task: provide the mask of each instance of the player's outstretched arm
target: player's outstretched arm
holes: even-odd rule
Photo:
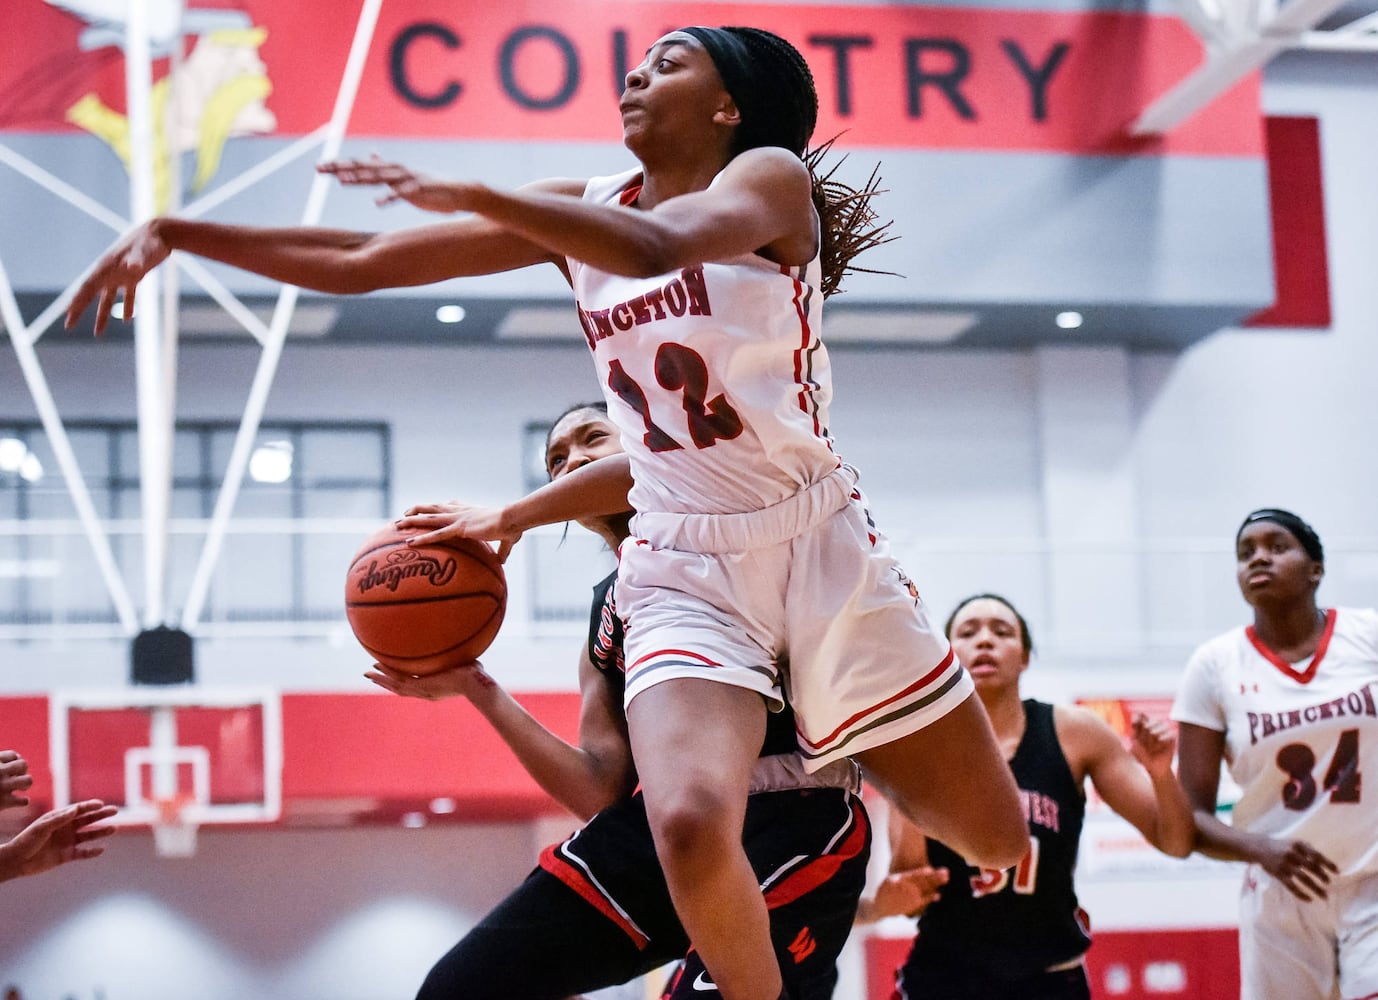
[[[628,494],[633,484],[628,455],[617,453],[589,463],[541,487],[513,503],[501,508],[472,506],[457,502],[419,505],[409,509],[396,525],[404,529],[424,529],[426,533],[409,539],[411,544],[426,544],[450,538],[463,537],[499,543],[499,557],[505,559],[512,546],[525,531],[541,526],[617,514],[630,510]]]
[[[563,190],[554,187],[501,191],[476,182],[438,180],[414,173],[402,165],[374,160],[345,160],[320,166],[345,184],[388,188],[380,203],[404,199],[431,211],[476,213],[560,256],[580,260],[609,273],[646,278],[707,261],[763,251],[770,259],[794,266],[807,262],[817,250],[811,176],[798,157],[779,148],[752,149],[734,158],[709,188],[665,197],[654,205],[632,208],[596,204],[582,200],[583,183]]]
[[[8,842],[0,845],[0,881],[39,874],[69,862],[94,859],[103,853],[104,847],[96,842],[114,833],[114,827],[95,825],[114,816],[118,809],[99,800],[86,800],[47,813],[35,820]]]
[[[0,809],[27,805],[29,801],[23,793],[31,787],[33,782],[32,776],[28,772],[28,763],[18,752],[11,750],[0,751]]]
[[[1172,723],[1166,720],[1151,720],[1139,713],[1133,720],[1131,749],[1126,749],[1117,733],[1102,718],[1083,708],[1057,708],[1059,736],[1066,750],[1083,762],[1084,769],[1099,794],[1112,809],[1135,826],[1155,848],[1177,858],[1188,856],[1196,844],[1196,826],[1192,805],[1172,769],[1176,740]]]
[[[609,687],[592,664],[585,649],[580,663],[581,705],[579,745],[574,746],[546,728],[475,662],[417,678],[377,663],[365,676],[375,684],[395,694],[431,700],[460,696],[467,698],[491,725],[541,787],[574,814],[585,819],[631,792],[636,780],[623,715],[612,702]]]
[[[1198,834],[1195,848],[1204,855],[1223,860],[1257,863],[1281,882],[1298,898],[1304,901],[1326,897],[1328,882],[1339,869],[1330,859],[1304,841],[1288,841],[1240,830],[1219,820],[1216,814],[1220,769],[1224,753],[1225,733],[1182,721],[1179,725],[1179,776],[1194,809]]]
[[[213,260],[292,285],[335,294],[355,294],[386,288],[423,285],[446,279],[507,271],[547,261],[564,268],[564,261],[538,245],[492,221],[477,217],[385,233],[372,233],[317,227],[269,227],[232,225],[162,216],[140,225],[116,242],[95,264],[78,289],[65,315],[68,328],[95,302],[95,332],[104,332],[117,299],[124,297],[124,317],[132,316],[138,284],[174,250]],[[571,191],[568,181],[531,184],[532,191]]]

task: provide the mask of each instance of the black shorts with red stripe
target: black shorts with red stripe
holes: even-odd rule
[[[622,983],[686,956],[690,944],[676,916],[655,850],[640,794],[602,811],[568,840],[546,849],[535,872],[432,968],[417,1000],[551,1000]],[[870,824],[860,798],[839,788],[760,792],[748,800],[743,842],[770,909],[771,931],[787,989],[794,1000],[826,1000],[837,982],[836,960],[850,930],[865,880],[871,842]],[[666,997],[711,1000],[718,992],[696,957],[692,955],[666,989]]]

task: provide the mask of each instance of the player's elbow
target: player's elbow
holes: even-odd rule
[[[577,794],[568,797],[563,804],[578,818],[583,822],[588,822],[596,815],[625,797],[629,793],[610,784],[593,784],[579,790]]]
[[[1179,838],[1157,842],[1154,846],[1163,853],[1173,858],[1184,859],[1190,855],[1194,846],[1192,840]]]
[[[635,241],[628,245],[625,257],[624,276],[634,278],[653,278],[697,262],[688,258],[687,251],[680,234],[663,227],[648,227],[636,235]]]
[[[362,294],[412,284],[400,270],[396,258],[379,245],[372,234],[359,234],[358,242],[337,247],[323,263],[317,283],[312,285],[315,290],[331,294],[347,295]]]

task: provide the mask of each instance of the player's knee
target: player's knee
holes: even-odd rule
[[[978,867],[995,870],[1004,870],[1019,864],[1029,851],[1030,841],[1029,829],[1022,817],[1017,812],[1010,821],[995,822],[978,831],[972,848],[965,856],[970,864]]]
[[[730,805],[708,789],[691,789],[675,796],[650,814],[658,852],[663,865],[669,868],[680,868],[723,856],[722,852],[735,843],[740,845],[740,831],[733,837]]]

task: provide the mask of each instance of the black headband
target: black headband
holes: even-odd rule
[[[728,92],[739,105],[749,97],[754,76],[751,55],[744,42],[737,35],[725,28],[690,26],[679,30],[697,39],[711,57]]]
[[[793,54],[792,46],[760,28],[689,26],[679,30],[696,39],[710,56],[726,89],[742,114],[736,141],[736,151],[765,146],[780,146],[802,157],[817,121],[817,97],[802,56],[797,57],[802,70],[783,56],[781,49]]]
[[[1259,522],[1269,522],[1277,524],[1293,535],[1313,562],[1324,563],[1324,553],[1321,541],[1316,531],[1306,522],[1290,511],[1276,508],[1261,508],[1250,513],[1245,518],[1236,534],[1236,544],[1243,532],[1249,525]]]

